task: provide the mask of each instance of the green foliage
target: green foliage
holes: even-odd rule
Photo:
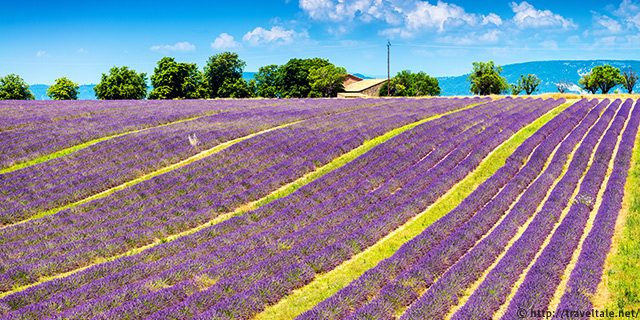
[[[475,94],[481,95],[500,94],[508,91],[509,87],[505,78],[499,75],[502,71],[502,67],[494,65],[493,60],[487,63],[481,62],[473,62],[473,69],[471,75],[467,78],[471,85],[470,91]]]
[[[333,97],[337,96],[337,93],[344,90],[343,85],[346,72],[346,69],[341,67],[337,67],[330,63],[328,65],[318,68],[312,68],[309,72],[309,80],[312,90],[309,96],[328,97]]]
[[[635,71],[631,69],[628,70],[624,71],[623,70],[622,75],[625,80],[623,84],[623,85],[630,95],[632,93],[633,89],[634,88],[639,77],[637,76]]]
[[[261,97],[268,98],[274,98],[278,97],[278,90],[277,85],[278,81],[279,65],[267,65],[269,66],[260,67],[258,71],[254,76],[256,94]]]
[[[111,68],[108,75],[103,73],[100,82],[94,88],[97,99],[103,100],[143,99],[146,97],[147,92],[146,73],[141,73],[139,74],[125,66],[119,68],[115,67]]]
[[[203,86],[202,74],[198,70],[196,64],[184,63],[179,63],[175,62],[174,58],[169,57],[165,57],[158,61],[158,66],[154,69],[154,73],[151,77],[151,82],[154,89],[149,94],[149,99],[196,99],[206,97],[206,91]]]
[[[302,98],[309,97],[312,90],[309,76],[310,70],[324,67],[330,64],[327,59],[313,58],[311,59],[292,59],[278,69],[277,85],[278,91],[278,97],[283,98]]]
[[[228,90],[235,86],[237,80],[242,78],[242,73],[246,63],[240,59],[237,53],[227,52],[222,52],[209,58],[207,64],[204,68],[204,86],[207,91],[207,97],[212,98],[228,98],[234,93]],[[226,81],[227,83],[223,88]]]
[[[624,77],[620,74],[620,70],[609,65],[605,65],[603,66],[598,66],[594,67],[591,71],[591,75],[590,82],[593,82],[593,85],[599,89],[600,89],[603,94],[607,94],[612,88],[618,85],[625,83]]]
[[[437,79],[429,76],[425,73],[421,71],[417,73],[413,73],[409,70],[403,70],[390,80],[389,89],[390,87],[389,94],[392,96],[436,96],[440,94],[441,90]],[[379,96],[387,96],[387,84],[385,81],[382,85],[379,91]]]
[[[47,94],[51,99],[56,100],[77,100],[79,85],[65,77],[55,79],[55,84],[47,89]]]
[[[516,85],[513,85],[511,88],[511,95],[517,96],[522,90],[522,88]]]
[[[248,82],[241,78],[237,79],[231,78],[227,78],[223,83],[218,90],[218,97],[239,98],[247,98],[254,97],[255,87],[255,81],[252,80]]]
[[[582,75],[578,83],[580,87],[589,92],[594,95],[598,88],[595,84],[591,79],[591,73],[587,73]]]
[[[29,89],[29,85],[19,76],[15,74],[10,74],[0,79],[0,100],[35,100],[35,97]]]
[[[540,79],[536,75],[526,74],[528,75],[523,75],[518,79],[516,83],[512,88],[512,94],[517,95],[524,90],[527,95],[531,95],[533,92],[537,91],[540,84]]]

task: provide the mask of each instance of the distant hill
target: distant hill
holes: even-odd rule
[[[562,80],[567,80],[571,82],[575,85],[570,91],[575,92],[579,92],[578,82],[582,74],[589,72],[594,67],[600,65],[611,65],[623,71],[630,68],[640,73],[640,61],[634,60],[586,60],[582,61],[562,60],[556,61],[539,61],[504,65],[502,75],[506,78],[508,83],[513,85],[521,75],[534,74],[541,79],[540,90],[536,93],[542,93],[557,92],[555,84]],[[469,74],[450,77],[438,77],[443,96],[464,95],[470,95],[470,85],[467,79]],[[617,87],[622,92],[621,85]],[[636,88],[640,88],[637,84]]]
[[[558,92],[554,84],[562,80],[567,80],[575,84],[569,91],[578,93],[579,89],[577,85],[580,75],[588,72],[595,66],[608,64],[614,66],[622,71],[630,68],[640,73],[640,61],[634,60],[586,60],[582,61],[578,60],[558,60],[556,61],[538,61],[504,65],[502,75],[506,78],[508,83],[512,84],[516,82],[520,75],[534,74],[541,79],[540,90],[536,93],[541,93]],[[441,96],[470,95],[470,85],[467,79],[469,74],[459,76],[437,77],[442,91]],[[48,100],[46,93],[49,86],[42,84],[31,85],[30,89],[37,100]],[[89,84],[80,86],[78,99],[96,100],[93,88],[95,85]],[[247,80],[253,79],[255,72],[243,72],[243,78]],[[370,79],[373,77],[358,73],[351,73],[363,79]],[[640,91],[640,85],[639,83],[634,91]],[[616,87],[621,91],[620,86]]]

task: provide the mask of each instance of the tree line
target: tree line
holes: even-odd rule
[[[510,89],[512,95],[517,95],[524,91],[528,96],[539,89],[540,79],[535,75],[529,74],[525,75],[521,75],[515,84],[508,84],[506,79],[500,75],[502,68],[491,61],[487,63],[481,62],[473,62],[473,69],[471,75],[467,78],[471,85],[471,92],[478,95],[499,94],[508,93]],[[579,81],[580,88],[594,95],[599,89],[602,94],[608,94],[610,90],[619,85],[623,86],[629,94],[633,93],[633,90],[639,77],[632,69],[626,70],[621,73],[619,69],[609,65],[595,66],[590,72],[582,75]],[[556,86],[557,90],[562,94],[574,84],[566,80],[561,80]]]
[[[240,59],[237,53],[223,52],[210,57],[201,71],[195,63],[184,63],[175,61],[173,57],[164,57],[158,62],[149,80],[145,73],[138,73],[126,66],[111,68],[107,74],[103,73],[100,82],[93,88],[97,98],[103,100],[136,99],[200,99],[223,98],[298,98],[335,97],[343,88],[346,70],[320,58],[302,59],[291,59],[283,65],[271,65],[260,67],[253,79],[245,80],[242,76],[246,63]],[[535,74],[521,75],[515,84],[508,84],[505,78],[500,75],[503,68],[491,62],[473,62],[473,68],[468,80],[471,85],[470,92],[477,95],[502,94],[509,93],[517,95],[523,92],[529,95],[539,90],[540,80]],[[441,90],[437,79],[423,72],[413,73],[409,70],[403,70],[387,82],[383,83],[379,91],[379,96],[440,96]],[[596,93],[599,89],[604,95],[620,84],[631,94],[639,76],[632,70],[622,71],[609,65],[594,67],[591,72],[583,75],[579,81],[580,87],[591,93]],[[0,99],[30,100],[35,99],[24,80],[17,75],[11,74],[0,78]],[[55,80],[55,84],[48,88],[47,95],[54,100],[77,100],[79,85],[67,78],[63,77]],[[574,84],[564,80],[556,84],[558,91],[563,93]]]

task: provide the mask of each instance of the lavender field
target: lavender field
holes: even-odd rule
[[[1,101],[0,127],[0,319],[522,319],[522,312],[538,311],[589,310],[602,304],[594,298],[600,291],[619,216],[626,208],[629,175],[640,123],[640,102],[634,100],[474,98],[333,99],[121,101]]]

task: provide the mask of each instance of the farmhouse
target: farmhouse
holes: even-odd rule
[[[387,79],[361,79],[355,76],[351,75],[347,75],[343,84],[344,88],[344,92],[338,93],[338,98],[348,98],[371,97],[379,97],[379,90],[383,83],[387,82]]]

